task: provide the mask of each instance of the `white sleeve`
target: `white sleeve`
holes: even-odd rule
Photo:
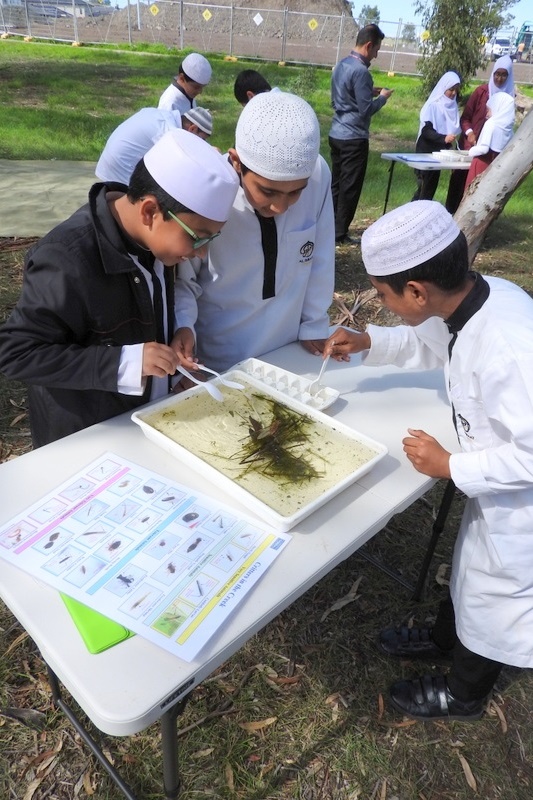
[[[407,369],[433,369],[442,367],[447,357],[447,345],[450,339],[450,335],[443,321],[434,317],[415,327],[401,325],[394,327],[385,327],[369,325],[367,331],[371,340],[371,348],[363,354],[362,360],[365,365],[370,366],[390,364]]]
[[[321,203],[316,222],[315,237],[315,246],[310,277],[307,286],[302,308],[301,320],[298,335],[299,340],[309,340],[326,338],[329,334],[329,321],[328,310],[333,298],[335,270],[334,218],[331,191],[331,175],[328,165],[321,160]]]
[[[142,363],[144,343],[140,343],[132,345],[124,345],[122,349],[118,372],[117,385],[118,392],[122,394],[138,396],[142,395],[145,387],[146,380],[142,378]]]
[[[199,276],[202,266],[207,270],[207,262],[199,258],[194,258],[179,263],[175,283],[175,331],[179,328],[186,327],[191,328],[194,332],[194,327],[196,323],[198,315],[197,299],[202,295],[202,289],[199,280]]]
[[[476,144],[469,149],[468,153],[474,157],[485,155],[489,150],[489,146],[484,144]]]

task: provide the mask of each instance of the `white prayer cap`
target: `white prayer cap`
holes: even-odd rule
[[[208,135],[212,135],[213,126],[211,113],[205,108],[197,106],[186,112],[183,116],[184,116],[201,130]]]
[[[456,239],[460,232],[460,228],[443,205],[436,201],[421,200],[411,202],[397,208],[381,217],[363,233],[361,243],[362,257],[368,275],[379,277],[400,273],[420,265],[441,252]]]
[[[202,55],[198,53],[192,53],[187,55],[181,64],[181,69],[191,80],[203,85],[207,85],[211,79],[212,69],[208,60]]]
[[[320,139],[319,123],[314,111],[308,103],[296,95],[280,91],[260,93],[254,96],[244,108],[239,117],[236,129],[235,148],[242,163],[252,171],[267,179],[278,181],[290,181],[310,177],[319,155]]]
[[[239,185],[238,176],[226,157],[222,156],[216,149],[199,137],[182,129],[174,129],[164,134],[144,156],[144,163],[151,176],[165,192],[192,211],[208,219],[223,223],[228,219]]]

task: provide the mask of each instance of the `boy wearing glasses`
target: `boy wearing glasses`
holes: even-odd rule
[[[8,377],[27,382],[33,447],[38,447],[169,393],[169,381],[183,357],[179,345],[187,340],[187,332],[174,332],[174,265],[194,254],[205,255],[208,242],[218,235],[229,214],[238,186],[238,177],[219,152],[195,135],[179,129],[166,133],[136,166],[126,192],[123,184],[99,183],[91,188],[88,203],[43,238],[27,255],[21,298],[0,332],[0,371]]]
[[[229,149],[228,158],[241,181],[229,219],[221,236],[212,244],[206,257],[179,264],[176,288],[177,327],[182,331],[196,332],[197,355],[201,362],[214,369],[223,370],[248,357],[255,357],[294,341],[299,341],[308,351],[318,355],[322,351],[329,327],[328,311],[334,289],[334,228],[330,170],[319,153],[320,131],[315,111],[302,99],[286,92],[267,92],[256,95],[244,107],[237,124],[234,148]],[[184,355],[194,355],[183,346]]]

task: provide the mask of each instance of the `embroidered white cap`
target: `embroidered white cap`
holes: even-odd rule
[[[406,271],[423,263],[439,253],[455,240],[460,233],[460,229],[450,213],[438,201],[420,200],[408,203],[395,209],[381,217],[363,233],[361,241],[362,257],[367,273],[372,276],[386,276]]]
[[[164,191],[195,213],[214,221],[224,222],[228,219],[239,185],[239,180],[236,172],[225,157],[203,139],[183,129],[174,129],[164,134],[144,156],[145,166],[152,177]]]
[[[235,138],[235,148],[242,163],[249,169],[267,179],[278,181],[287,181],[308,178],[314,169],[319,154],[320,140],[320,132],[318,120],[314,111],[306,101],[293,94],[279,91],[256,94],[245,106],[238,119]]]
[[[212,71],[209,61],[202,55],[198,53],[191,53],[185,57],[181,65],[182,70],[191,80],[203,85],[207,85],[211,79]]]
[[[213,127],[212,116],[208,109],[197,106],[186,112],[183,116],[184,116],[201,130],[208,135],[212,135]]]

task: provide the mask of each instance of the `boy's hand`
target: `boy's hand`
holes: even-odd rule
[[[325,344],[323,351],[324,357],[329,355],[338,361],[350,361],[349,353],[357,353],[370,348],[371,344],[370,336],[366,333],[360,333],[347,330],[343,328],[338,328],[328,339]]]
[[[410,436],[403,439],[403,447],[404,451],[416,470],[433,478],[437,479],[442,478],[447,479],[451,478],[449,462],[451,454],[447,451],[431,436],[422,430],[412,429],[408,429]]]
[[[324,349],[325,344],[327,340],[325,339],[320,339],[318,340],[299,340],[304,349],[314,355],[321,355]]]
[[[178,363],[188,368],[196,369],[195,363],[197,360],[194,356],[195,341],[194,334],[191,328],[187,327],[181,327],[175,332],[170,345],[178,358]]]
[[[174,350],[169,346],[155,342],[148,342],[144,344],[142,362],[142,377],[152,376],[159,377],[163,377],[174,374],[179,360]]]

